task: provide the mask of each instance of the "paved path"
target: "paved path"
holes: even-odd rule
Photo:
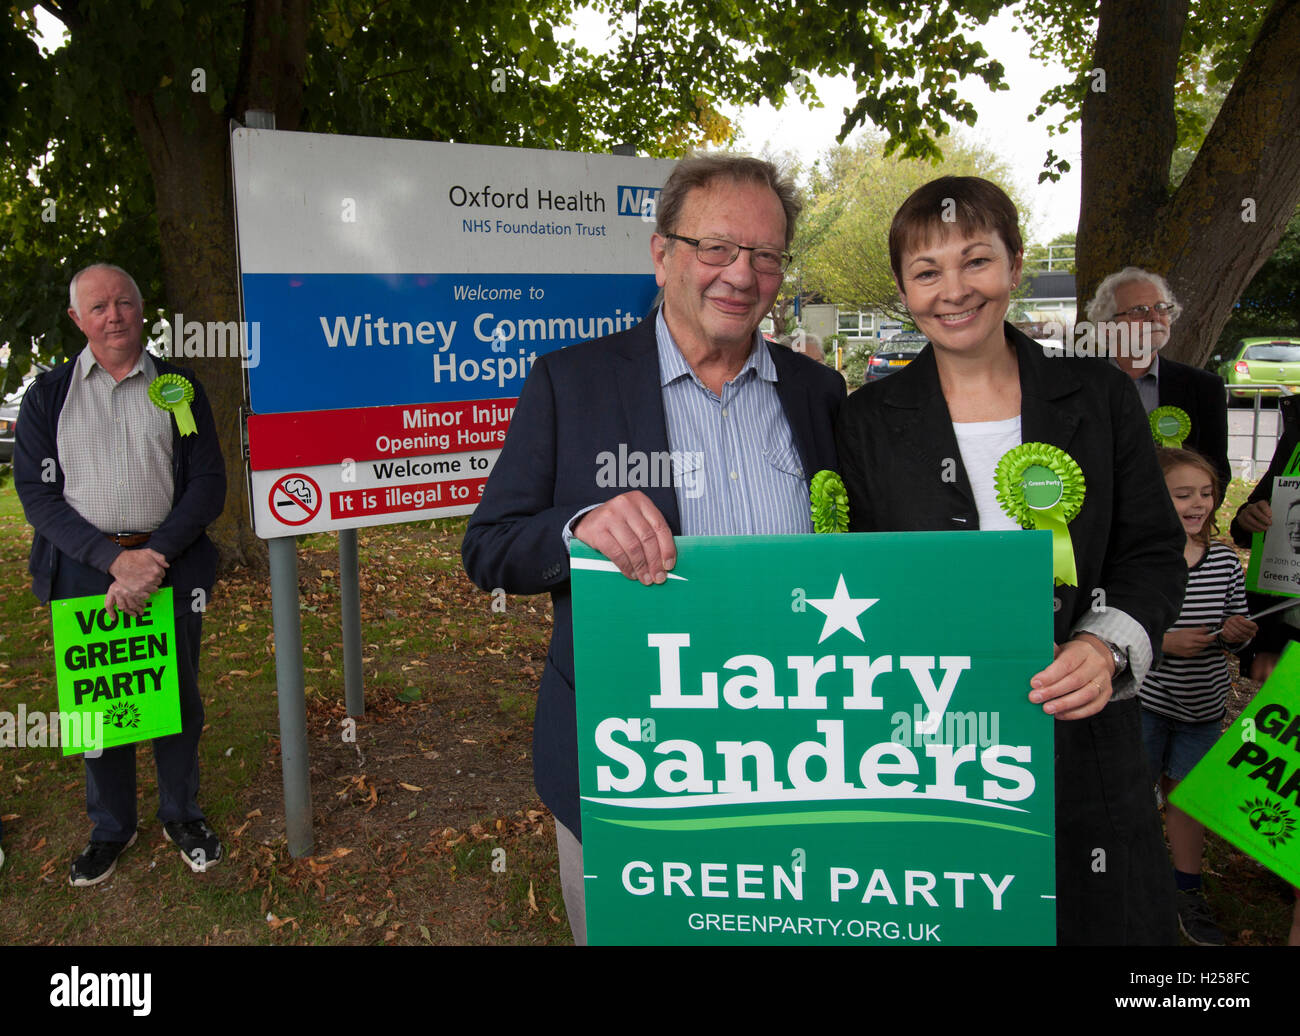
[[[1258,413],[1258,425],[1257,434],[1251,435],[1255,425],[1256,413],[1253,409],[1228,409],[1228,454],[1234,475],[1253,483],[1262,475],[1271,460],[1279,433],[1278,426],[1278,412],[1274,404],[1264,403]]]

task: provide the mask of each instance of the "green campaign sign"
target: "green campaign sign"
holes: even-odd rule
[[[571,558],[587,935],[592,944],[1049,944],[1055,941],[1053,720],[1028,700],[1030,678],[1053,660],[1052,537],[1044,531],[678,538],[678,564],[665,584],[647,587],[621,576],[610,562],[575,539]]]
[[[175,734],[182,730],[175,658],[175,639],[172,588],[164,587],[150,597],[140,618],[118,611],[111,618],[106,611],[104,595],[51,601],[59,710],[64,719],[63,754],[68,755]]]
[[[1300,645],[1292,643],[1261,690],[1199,763],[1173,791],[1169,801],[1293,884],[1300,887]]]

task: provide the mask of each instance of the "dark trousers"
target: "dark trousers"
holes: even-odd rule
[[[198,744],[204,721],[204,712],[198,686],[198,674],[202,614],[190,610],[188,600],[176,600],[175,641],[182,728],[180,733],[152,741],[160,798],[157,816],[161,822],[204,820],[196,801],[199,788]],[[91,840],[123,842],[129,840],[138,826],[135,743],[104,749],[98,759],[85,758],[87,813],[94,824]],[[52,589],[52,598],[59,599],[104,594],[114,579],[107,574],[60,555]]]
[[[1177,921],[1170,861],[1163,841],[1141,733],[1140,702],[1134,698],[1110,704],[1093,718],[1055,722],[1056,778],[1057,927],[1059,945],[1174,945],[1177,941]]]

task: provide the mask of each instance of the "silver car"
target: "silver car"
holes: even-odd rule
[[[24,379],[20,386],[4,398],[0,406],[0,464],[11,462],[13,458],[16,423],[22,399],[26,391],[37,375],[48,369],[44,364],[33,364],[33,369]]]

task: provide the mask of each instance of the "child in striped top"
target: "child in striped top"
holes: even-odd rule
[[[1140,689],[1144,738],[1153,778],[1167,795],[1219,738],[1230,683],[1224,650],[1240,650],[1254,635],[1258,627],[1247,617],[1243,572],[1233,549],[1210,539],[1217,527],[1213,518],[1221,500],[1213,466],[1198,454],[1187,450],[1159,449],[1158,454],[1171,497],[1187,537],[1184,553],[1190,573],[1180,617],[1163,638],[1163,661],[1150,671]],[[1164,816],[1174,865],[1180,926],[1190,941],[1202,945],[1222,945],[1224,941],[1201,894],[1201,862],[1205,827],[1169,803]]]

